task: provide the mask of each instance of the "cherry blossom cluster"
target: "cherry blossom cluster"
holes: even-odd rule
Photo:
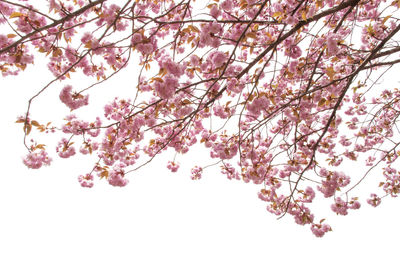
[[[374,207],[377,207],[379,204],[380,206],[381,200],[375,193],[371,193],[370,197],[367,201],[367,203]]]
[[[42,167],[43,166],[49,166],[52,160],[49,156],[47,152],[44,150],[37,150],[39,151],[32,152],[27,154],[23,159],[23,163],[29,168],[34,169],[38,169]]]
[[[89,188],[93,187],[94,183],[93,182],[94,178],[93,175],[89,174],[85,174],[87,175],[80,175],[78,178],[78,180],[82,187],[86,187]]]
[[[333,196],[338,189],[347,186],[350,182],[350,178],[347,176],[342,172],[331,172],[327,171],[324,167],[320,171],[320,175],[326,179],[322,181],[322,185],[318,186],[318,190],[322,192],[324,196],[325,197],[329,197]]]
[[[311,229],[315,236],[320,237],[324,236],[325,233],[332,230],[330,226],[326,224],[312,224]]]
[[[357,200],[356,198],[352,199],[350,202],[346,202],[341,199],[340,197],[336,197],[335,199],[335,203],[331,205],[331,209],[336,213],[342,215],[347,215],[348,213],[348,209],[359,209],[361,205]]]
[[[74,143],[70,143],[67,139],[63,138],[58,144],[57,148],[56,146],[56,151],[61,158],[68,158],[76,154],[75,148],[71,145]]]
[[[193,180],[197,180],[201,178],[202,177],[202,173],[203,171],[202,167],[196,166],[192,168],[191,173],[191,179]]]
[[[124,170],[119,168],[120,167],[115,167],[110,173],[108,180],[109,184],[113,186],[117,186],[121,187],[126,186],[129,181],[125,178],[124,179],[125,174]]]
[[[400,192],[400,171],[399,171],[394,168],[390,167],[386,167],[384,170],[384,177],[386,178],[386,182],[383,182],[382,189],[388,194],[394,197],[397,197]]]
[[[77,119],[76,115],[72,114],[67,116],[66,116],[64,120],[68,121],[64,124],[63,124],[61,129],[63,133],[76,135],[87,134],[91,136],[92,137],[96,137],[100,134],[100,130],[99,127],[103,124],[98,116],[95,121],[90,123],[82,120]]]
[[[60,100],[72,110],[77,109],[85,105],[88,105],[88,95],[84,96],[78,93],[72,93],[72,86],[68,85],[63,88],[60,94]]]
[[[167,167],[171,172],[177,172],[179,168],[180,165],[179,164],[172,161],[169,161]]]

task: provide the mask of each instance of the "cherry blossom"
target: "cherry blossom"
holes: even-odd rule
[[[35,169],[41,168],[43,165],[47,166],[51,164],[52,159],[49,157],[47,152],[43,150],[39,150],[39,151],[29,153],[23,158],[23,162],[28,168]]]
[[[60,100],[72,110],[77,109],[85,105],[88,105],[88,95],[84,96],[78,93],[72,93],[72,86],[65,86],[62,90],[60,94]]]

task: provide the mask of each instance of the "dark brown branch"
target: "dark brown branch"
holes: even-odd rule
[[[106,1],[107,0],[99,0],[92,2],[86,6],[74,12],[67,15],[61,19],[57,20],[56,21],[52,23],[37,29],[35,29],[30,33],[25,35],[15,42],[8,46],[2,49],[0,49],[0,54],[7,52],[13,48],[14,48],[27,39],[39,32],[41,32],[56,26],[63,23],[72,18],[80,15],[89,9],[93,7]]]

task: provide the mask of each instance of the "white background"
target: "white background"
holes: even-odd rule
[[[397,262],[399,230],[399,202],[390,198],[386,199],[381,206],[375,209],[362,202],[362,208],[357,211],[351,211],[347,217],[338,217],[327,209],[320,212],[330,214],[328,221],[334,230],[321,239],[314,237],[309,228],[296,225],[288,215],[279,221],[265,210],[265,205],[257,196],[258,186],[237,181],[228,181],[216,168],[206,169],[202,180],[192,181],[189,176],[190,167],[207,160],[207,153],[191,153],[178,159],[182,167],[178,173],[173,174],[165,168],[168,156],[157,159],[147,168],[133,173],[129,176],[130,182],[126,188],[116,188],[96,179],[95,186],[91,189],[82,188],[77,181],[77,176],[91,169],[94,158],[79,156],[74,160],[56,159],[50,167],[34,170],[27,169],[22,163],[22,156],[27,153],[23,145],[21,124],[15,124],[16,116],[25,113],[28,99],[50,79],[48,72],[37,63],[20,76],[0,79],[1,146],[0,203],[0,265],[10,266],[35,265],[97,265],[280,265],[383,265]],[[41,123],[64,117],[69,111],[58,99],[61,85],[57,83],[52,86],[34,103],[32,112]],[[137,81],[131,79],[132,73],[127,70],[115,79],[92,91],[90,102],[100,107],[109,100],[110,95],[133,92]],[[90,80],[75,79],[75,85],[88,85]],[[358,172],[356,168],[341,169],[350,175]],[[374,185],[380,180],[380,176],[371,176]],[[45,143],[45,136],[39,136],[38,140]],[[50,153],[54,156],[54,146],[50,146]]]

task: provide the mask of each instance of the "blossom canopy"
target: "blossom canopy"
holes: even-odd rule
[[[398,88],[380,84],[378,79],[396,69],[400,61],[399,30],[400,1],[362,0],[215,0],[206,2],[190,0],[126,0],[122,1],[102,0],[42,0],[0,0],[0,70],[4,78],[31,70],[35,58],[42,56],[47,59],[47,66],[53,77],[29,100],[26,112],[16,120],[24,127],[24,143],[29,152],[22,160],[27,167],[34,169],[49,165],[57,157],[64,159],[80,155],[95,157],[98,161],[77,179],[83,187],[93,187],[97,178],[106,179],[110,185],[122,187],[128,184],[130,172],[146,165],[161,153],[171,150],[174,154],[165,166],[173,172],[179,171],[179,161],[190,149],[204,147],[227,178],[260,185],[259,198],[265,202],[268,211],[278,216],[291,215],[297,224],[310,226],[311,231],[319,238],[332,229],[323,219],[316,219],[315,199],[326,198],[330,203],[327,208],[339,215],[346,215],[361,207],[360,198],[376,208],[386,196],[397,197],[400,192],[399,141],[398,119],[400,112],[400,92]],[[108,99],[102,114],[89,121],[79,118],[79,111],[89,109],[95,86],[108,81],[133,64],[140,68],[133,76],[135,91],[132,98],[119,97]],[[68,114],[57,121],[45,122],[39,117],[31,117],[31,110],[50,87],[60,91],[58,100]],[[207,166],[198,161],[192,165],[191,178],[196,181],[206,174]],[[79,75],[85,75],[92,85],[85,87],[72,86],[69,81]],[[370,178],[377,178],[375,191],[360,191],[359,184]],[[60,135],[58,144],[53,147],[45,145],[46,135],[40,133],[56,133]],[[360,164],[359,172],[351,173],[344,171],[344,165],[349,162]]]

